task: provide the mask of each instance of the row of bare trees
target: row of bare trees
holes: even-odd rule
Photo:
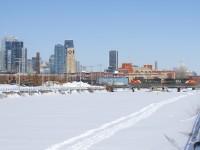
[[[61,83],[61,84],[66,82],[66,77],[62,76],[55,75],[47,76],[43,76],[40,74],[35,74],[33,75],[21,75],[20,78],[20,84],[23,85],[38,86],[43,84],[41,83],[44,83],[48,81],[56,81],[60,83]],[[0,84],[6,84],[17,83],[15,84],[19,83],[19,76],[17,75],[0,75]],[[69,77],[67,80],[70,81]]]

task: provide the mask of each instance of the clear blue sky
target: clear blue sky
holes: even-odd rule
[[[108,52],[111,50],[119,50],[119,67],[124,62],[131,62],[135,65],[154,64],[157,59],[159,69],[172,69],[177,65],[179,61],[184,61],[187,68],[196,71],[200,74],[200,64],[199,60],[200,56],[200,0],[15,0],[11,1],[5,0],[0,0],[0,35],[3,36],[5,32],[9,35],[14,35],[24,42],[24,46],[28,48],[28,57],[31,58],[37,51],[41,51],[41,56],[44,60],[48,60],[49,56],[54,53],[54,44],[64,44],[64,39],[73,39],[76,51],[76,57],[82,65],[94,65],[102,64],[105,69],[108,65]]]

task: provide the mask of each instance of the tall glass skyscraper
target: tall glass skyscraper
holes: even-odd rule
[[[65,59],[66,59],[65,57],[64,46],[60,44],[56,44],[58,45],[55,45],[54,50],[54,72],[57,74],[66,72],[65,71],[65,65],[66,67],[65,62],[66,62]]]
[[[8,72],[8,73],[10,72],[15,73],[19,72],[19,67],[20,65],[20,70],[22,73],[26,73],[27,69],[27,49],[23,47],[23,42],[18,40],[18,38],[14,36],[3,36],[1,43],[1,47],[0,52],[1,53],[0,60],[0,70],[4,70]]]
[[[18,72],[19,64],[22,58],[22,54],[23,42],[21,41],[16,40],[14,41],[6,41],[5,44],[5,54],[4,59],[5,57],[5,69],[9,72]]]
[[[113,72],[118,69],[118,51],[114,50],[110,50],[112,51],[109,51],[109,66],[108,70],[109,72]]]
[[[8,70],[7,68],[8,64],[7,59],[8,61],[8,54],[10,57],[9,59],[11,60],[11,53],[12,49],[11,46],[12,47],[10,43],[10,48],[9,50],[7,49],[6,51],[6,42],[10,42],[11,43],[17,41],[17,38],[14,36],[3,36],[1,41],[1,45],[0,52],[1,53],[0,58],[0,69],[3,70]],[[10,68],[11,70],[11,65]],[[9,63],[11,63],[10,61]]]

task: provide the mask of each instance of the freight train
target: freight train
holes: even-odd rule
[[[154,79],[135,79],[130,81],[130,84],[133,86],[147,87],[158,86],[163,86],[172,87],[183,86],[187,87],[188,86],[194,86],[196,85],[196,81],[195,80],[186,78],[182,79],[176,79],[168,78],[164,79],[156,78]]]
[[[132,88],[137,87],[145,88],[156,87],[188,87],[192,87],[196,86],[196,81],[192,79],[187,78],[181,79],[174,79],[170,78],[162,79],[158,78],[150,79],[137,79],[129,80],[129,78],[124,77],[122,78],[99,78],[97,82],[98,84],[103,85],[108,85],[116,87],[123,87],[127,86]]]

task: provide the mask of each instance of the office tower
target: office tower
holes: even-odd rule
[[[32,67],[33,71],[36,71],[36,57],[32,57]]]
[[[54,70],[56,74],[63,73],[65,72],[65,65],[66,67],[65,61],[66,63],[65,59],[66,59],[65,57],[64,46],[60,44],[56,44],[58,45],[55,45],[54,50]]]
[[[36,54],[36,71],[35,69],[36,73],[36,74],[40,74],[40,53],[38,51]]]
[[[7,57],[6,50],[6,41],[15,41],[18,39],[16,37],[12,36],[3,36],[1,41],[0,54],[0,70],[6,70],[6,62],[7,64],[6,59],[6,55]]]
[[[9,72],[16,72],[14,73],[18,72],[20,64],[18,63],[21,63],[22,59],[22,53],[23,43],[22,41],[18,41],[17,38],[13,38],[15,39],[6,39],[5,44],[5,51],[4,55],[5,65],[5,70],[7,70]]]
[[[22,48],[22,53],[21,66],[21,72],[23,73],[27,73],[27,48]]]
[[[113,72],[118,69],[118,51],[114,50],[110,50],[112,51],[109,51],[109,67],[108,72]]]
[[[76,71],[76,64],[75,55],[75,51],[74,47],[73,40],[65,40],[64,49],[65,49],[66,59],[66,72],[69,73],[75,73]]]
[[[54,74],[55,73],[55,69],[54,60],[55,56],[53,55],[51,55],[49,59],[49,68],[50,74]]]

